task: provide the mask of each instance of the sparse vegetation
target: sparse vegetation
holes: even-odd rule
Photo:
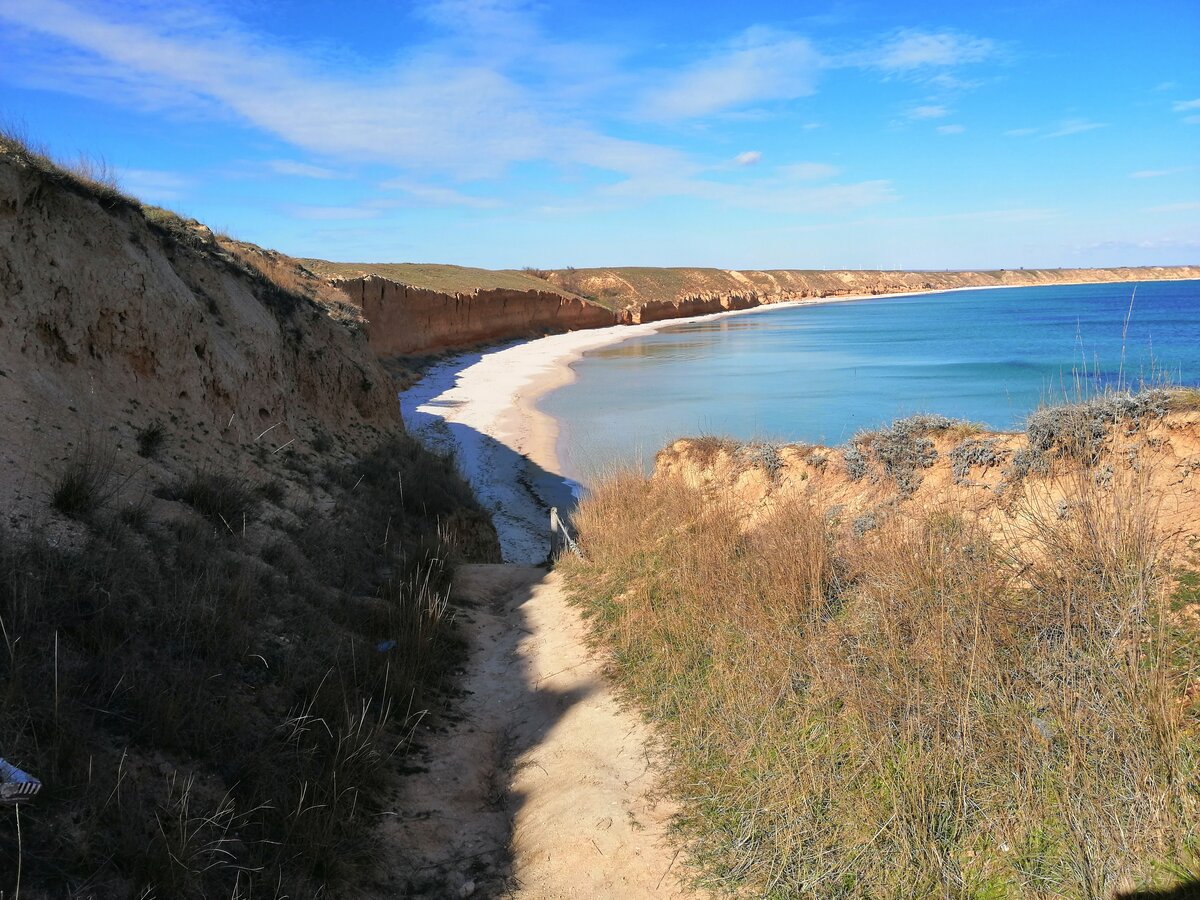
[[[844,454],[848,472],[855,481],[868,473],[868,457],[879,463],[885,475],[893,480],[903,495],[911,494],[920,484],[919,470],[929,468],[937,457],[937,452],[929,435],[937,432],[959,437],[978,432],[980,427],[971,423],[938,415],[914,415],[894,422],[888,429],[859,433]]]
[[[145,458],[152,459],[156,457],[160,451],[166,438],[166,428],[160,420],[155,420],[138,431],[136,437],[139,455]]]
[[[75,519],[85,519],[97,512],[111,500],[116,492],[114,460],[111,450],[95,442],[90,438],[85,438],[75,449],[51,489],[51,505],[62,514]]]
[[[209,469],[179,485],[179,497],[235,528],[193,517],[151,522],[144,502],[107,516],[94,505],[82,544],[55,546],[38,534],[19,538],[0,533],[0,746],[48,785],[38,801],[21,809],[23,896],[249,897],[318,896],[354,883],[373,862],[376,815],[392,758],[407,747],[425,693],[457,652],[446,626],[446,584],[454,561],[464,551],[493,559],[484,519],[451,467],[400,435],[357,462],[314,473],[334,500],[334,515],[302,509],[290,534],[259,525],[243,537],[239,512],[255,501],[249,482]],[[0,816],[0,873],[19,857],[14,819]]]
[[[1172,579],[1154,506],[1142,488],[1149,471],[1123,470],[1104,486],[1079,461],[1056,476],[1070,503],[1065,517],[1032,495],[1014,513],[1013,526],[998,533],[952,505],[847,523],[800,498],[780,499],[750,525],[721,493],[689,489],[682,481],[624,473],[595,488],[576,516],[584,556],[559,562],[624,690],[659,724],[673,768],[669,783],[684,805],[680,824],[706,884],[766,897],[1109,897],[1118,889],[1169,884],[1194,867],[1200,839],[1200,751],[1194,690],[1196,634],[1168,625]]]
[[[17,127],[0,125],[0,155],[8,156],[33,169],[52,182],[79,194],[93,198],[106,208],[125,206],[137,208],[140,204],[122,191],[113,169],[103,159],[92,159],[81,155],[76,161],[63,161],[52,158],[46,148],[35,145]]]
[[[222,525],[232,530],[241,529],[246,521],[253,518],[257,510],[256,488],[249,480],[220,471],[202,470],[196,472],[165,493],[166,498],[181,501],[190,505],[215,524]]]
[[[737,454],[741,460],[752,467],[760,469],[772,478],[777,477],[784,465],[779,446],[774,444],[759,442],[751,442],[738,447]]]

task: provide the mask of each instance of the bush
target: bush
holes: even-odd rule
[[[155,420],[139,431],[136,436],[139,455],[145,458],[154,458],[158,456],[166,437],[165,427],[161,421]]]
[[[167,498],[187,503],[208,519],[233,531],[240,529],[246,522],[254,518],[258,506],[255,488],[247,479],[222,472],[211,470],[202,470],[195,473],[166,493]]]
[[[984,470],[1001,465],[1009,455],[1009,451],[1003,448],[1000,440],[995,438],[979,439],[972,438],[964,441],[955,447],[948,455],[951,461],[954,483],[962,485],[968,483],[969,471],[974,467],[980,467]]]
[[[112,452],[97,445],[89,439],[83,442],[69,459],[63,471],[51,488],[51,505],[57,510],[70,518],[85,519],[97,512],[110,501],[117,491],[114,483],[114,458]]]

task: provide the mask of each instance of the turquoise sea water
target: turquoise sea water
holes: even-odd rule
[[[560,453],[569,474],[585,478],[615,461],[651,461],[655,452],[675,437],[702,433],[756,439],[841,443],[857,432],[915,412],[936,412],[1005,429],[1018,427],[1037,405],[1074,395],[1080,377],[1090,384],[1169,379],[1179,384],[1200,385],[1200,281],[1138,283],[1114,284],[992,289],[764,310],[673,326],[586,354],[575,366],[577,381],[544,397],[540,407],[562,423]]]

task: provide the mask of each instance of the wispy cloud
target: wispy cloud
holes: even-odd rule
[[[938,126],[936,130],[938,134],[947,135],[957,135],[965,132],[965,126],[958,124],[948,124],[946,125]]]
[[[702,117],[736,107],[773,101],[791,100],[813,94],[822,58],[809,40],[801,36],[760,27],[747,30],[697,63],[682,71],[665,76],[662,85],[647,90],[640,103],[640,114],[649,119],[674,120]]]
[[[908,72],[927,67],[947,67],[979,62],[995,55],[997,48],[993,41],[949,31],[929,32],[909,29],[897,32],[875,50],[859,56],[859,62],[893,72]]]
[[[1189,100],[1177,101],[1172,104],[1172,110],[1175,112],[1182,112],[1194,110],[1200,110],[1200,98]]]
[[[1024,127],[1006,130],[1005,135],[1012,137],[1026,137],[1037,136],[1044,139],[1061,138],[1107,127],[1108,123],[1097,122],[1081,118],[1069,118],[1061,120],[1055,125],[1039,127]]]
[[[915,120],[920,120],[944,118],[949,115],[950,111],[944,106],[940,105],[924,105],[916,107],[909,111],[908,117]]]
[[[269,160],[267,166],[273,173],[285,176],[325,180],[339,179],[347,177],[346,174],[329,168],[286,159]]]
[[[1057,127],[1048,132],[1045,136],[1049,138],[1059,138],[1069,136],[1107,127],[1107,123],[1096,122],[1084,119],[1073,118],[1061,121]]]
[[[123,101],[159,109],[165,103],[225,111],[293,145],[327,157],[441,171],[463,178],[496,176],[512,163],[535,160],[609,167],[629,173],[660,164],[670,155],[665,148],[607,137],[588,127],[506,73],[502,66],[468,63],[451,48],[432,44],[395,62],[356,72],[353,78],[325,70],[320,59],[285,50],[243,31],[234,23],[147,6],[86,8],[64,0],[44,0],[33,6],[20,0],[0,0],[0,18],[57,40],[64,52],[25,73],[61,90],[94,92],[97,81],[120,86]],[[484,9],[467,4],[481,15],[463,21],[473,37],[488,26]]]
[[[810,96],[824,72],[851,66],[890,75],[949,69],[993,56],[992,41],[951,32],[907,30],[864,42],[858,53],[826,55],[807,36],[791,31],[754,26],[710,46],[695,61],[672,69],[616,66],[624,50],[551,37],[540,26],[539,7],[517,0],[426,0],[414,9],[429,25],[420,42],[404,48],[403,55],[348,65],[327,49],[294,47],[249,31],[236,21],[200,6],[112,0],[0,0],[0,22],[30,41],[13,41],[19,50],[37,36],[40,52],[26,54],[5,76],[157,112],[169,110],[236,120],[290,145],[300,157],[268,160],[265,168],[284,177],[332,180],[350,176],[363,164],[389,167],[388,189],[405,195],[390,202],[488,209],[499,202],[462,186],[475,180],[501,177],[515,165],[602,170],[607,184],[587,190],[600,197],[689,196],[731,205],[787,211],[844,210],[894,200],[890,182],[876,178],[844,184],[811,184],[837,176],[838,169],[818,162],[762,171],[760,150],[744,150],[732,162],[755,170],[734,186],[714,179],[715,170],[731,168],[664,142],[626,138],[631,116],[676,124],[723,116],[752,116]],[[376,218],[383,205],[288,206],[297,218],[335,220]],[[939,119],[949,113],[943,106],[928,104],[914,109],[916,118]],[[158,195],[183,188],[161,184]],[[822,127],[812,121],[795,127],[806,130]]]
[[[404,178],[389,179],[379,185],[382,189],[400,191],[409,197],[424,204],[436,206],[454,206],[478,209],[490,209],[499,207],[503,204],[496,198],[473,196],[451,188],[418,183]]]
[[[1129,174],[1129,178],[1140,179],[1146,179],[1164,177],[1189,171],[1191,167],[1176,167],[1164,169],[1147,169],[1134,171]]]

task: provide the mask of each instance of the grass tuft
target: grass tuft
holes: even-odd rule
[[[116,492],[114,481],[114,458],[113,453],[86,438],[76,450],[51,488],[51,505],[61,513],[71,518],[84,520],[96,513],[112,499]]]
[[[232,528],[254,518],[258,505],[255,487],[249,480],[223,472],[211,470],[202,470],[195,472],[168,493],[168,498],[188,503],[204,516],[215,523]]]

